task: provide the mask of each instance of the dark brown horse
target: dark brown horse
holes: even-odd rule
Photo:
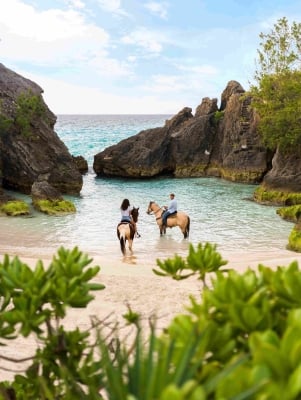
[[[167,219],[167,227],[171,228],[177,226],[181,229],[185,239],[189,237],[190,223],[190,217],[185,213],[179,210],[177,213],[170,215]],[[147,211],[148,214],[154,214],[156,218],[156,221],[159,227],[160,231],[160,235],[165,234],[167,229],[163,226],[162,219],[162,215],[164,211],[164,208],[159,206],[158,204],[153,201],[150,201]]]
[[[135,229],[135,225],[134,224],[129,222],[123,221],[118,224],[117,229],[117,236],[120,242],[120,246],[122,254],[125,255],[126,253],[126,241],[128,241],[128,247],[131,253],[133,253],[132,246],[136,231]],[[139,211],[139,207],[137,208],[133,207],[131,213],[133,220],[136,224],[138,220]]]

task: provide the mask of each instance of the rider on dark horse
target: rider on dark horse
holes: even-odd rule
[[[133,231],[136,235],[136,237],[140,237],[140,234],[138,233],[136,223],[132,217],[132,215],[131,214],[134,208],[134,207],[130,205],[130,203],[128,199],[124,199],[120,207],[121,215],[121,222],[119,223],[129,223],[130,226]]]

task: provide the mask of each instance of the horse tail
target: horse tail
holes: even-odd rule
[[[125,255],[126,250],[125,245],[125,240],[124,233],[122,233],[120,239],[120,246],[122,254]]]
[[[122,254],[125,255],[126,251],[126,247],[125,246],[126,241],[124,229],[121,229],[121,232],[118,226],[117,231],[117,235],[120,242],[120,246]]]
[[[184,234],[184,237],[185,239],[188,238],[190,229],[190,218],[191,217],[187,216],[187,222]]]

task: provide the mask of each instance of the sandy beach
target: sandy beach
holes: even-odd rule
[[[91,265],[99,265],[101,269],[96,281],[103,283],[107,288],[96,293],[95,298],[89,305],[87,309],[69,309],[66,325],[70,328],[77,326],[83,329],[90,326],[90,317],[95,315],[99,318],[107,318],[111,321],[123,321],[122,316],[127,310],[127,304],[133,310],[140,313],[146,324],[150,316],[156,316],[158,329],[163,329],[177,313],[185,312],[185,306],[189,304],[189,295],[199,296],[201,288],[200,281],[192,277],[186,280],[176,281],[166,277],[159,277],[153,273],[152,268],[156,268],[156,260],[150,256],[148,260],[140,260],[136,255],[111,259],[105,259],[98,255],[94,255]],[[288,265],[296,259],[301,266],[301,254],[284,250],[276,252],[221,253],[224,259],[228,261],[227,268],[233,268],[242,272],[248,268],[256,269],[259,263],[274,268]],[[12,346],[12,341],[7,348],[2,348],[2,354],[15,358],[25,357],[33,354],[37,344],[33,337],[25,339],[17,339]],[[10,369],[17,370],[22,365],[2,362],[1,366],[10,370],[1,372],[2,379],[10,379],[15,372]],[[18,254],[19,258],[31,267],[36,265],[37,259]],[[42,258],[45,268],[51,262],[52,256],[48,255]]]

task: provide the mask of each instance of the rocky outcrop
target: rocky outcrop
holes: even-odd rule
[[[40,200],[47,200],[54,201],[58,200],[62,201],[64,199],[63,198],[60,192],[52,186],[46,181],[39,181],[41,182],[36,182],[32,185],[31,194],[32,199],[33,203],[35,203]]]
[[[73,159],[78,169],[81,174],[86,174],[88,171],[88,163],[86,159],[82,156],[72,156]]]
[[[272,161],[272,167],[269,171],[265,176],[263,180],[262,186],[267,190],[274,190],[286,192],[301,192],[301,155],[297,150],[295,153],[291,152],[284,152],[278,149],[275,154]]]
[[[166,122],[164,127],[146,130],[115,145],[110,147],[95,155],[93,167],[97,175],[132,177],[151,177],[164,174],[172,174],[178,177],[219,176],[233,181],[255,183],[260,182],[270,166],[270,155],[261,143],[256,127],[258,122],[256,116],[250,107],[251,99],[245,95],[245,91],[237,81],[230,81],[222,94],[222,105],[219,111],[217,105],[217,99],[204,98],[196,110],[195,116],[191,114],[191,109],[186,107],[175,116]]]
[[[33,183],[45,176],[48,183],[62,193],[78,194],[82,187],[82,177],[70,153],[53,129],[56,121],[55,115],[49,110],[42,97],[43,90],[35,83],[19,75],[0,64],[0,174],[3,187],[29,194]]]

